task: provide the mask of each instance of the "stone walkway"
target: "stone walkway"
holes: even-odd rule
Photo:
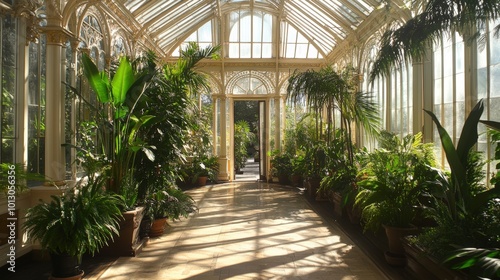
[[[223,279],[324,279],[332,280],[365,279],[370,280],[387,279],[359,248],[337,227],[328,223],[311,210],[305,198],[293,188],[274,184],[251,182],[237,182],[209,186],[188,191],[198,203],[199,212],[186,219],[180,221],[170,222],[170,226],[162,237],[151,239],[147,247],[135,258],[123,257],[119,259],[96,279],[111,279],[115,280],[130,279],[198,279],[202,280]]]

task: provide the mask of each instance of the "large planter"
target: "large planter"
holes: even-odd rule
[[[388,226],[384,225],[384,227],[388,242],[389,250],[385,252],[385,257],[387,262],[392,265],[398,266],[402,266],[406,264],[405,251],[402,242],[402,238],[409,235],[416,234],[417,232],[417,227],[412,227],[404,228]]]
[[[109,245],[104,247],[100,250],[100,254],[104,255],[113,256],[135,256],[139,253],[142,248],[142,243],[139,238],[140,225],[143,218],[144,214],[145,207],[140,206],[133,210],[124,212],[123,215],[123,219],[120,223],[120,230],[118,236],[114,235],[112,240]]]
[[[333,205],[333,209],[334,215],[338,218],[342,218],[343,216],[342,197],[342,196],[340,193],[336,192],[332,192],[331,197]]]
[[[164,234],[165,227],[167,224],[167,218],[158,218],[154,220],[151,226],[151,229],[149,233],[149,237],[158,237]]]
[[[279,184],[286,185],[290,183],[290,181],[288,175],[289,174],[278,174],[278,180]]]
[[[291,177],[291,182],[292,186],[298,187],[302,186],[302,181],[303,179],[301,175],[293,174]]]
[[[418,279],[437,280],[452,280],[467,279],[467,276],[462,272],[449,269],[441,264],[433,258],[428,255],[419,247],[411,243],[407,240],[403,238],[402,244],[404,248],[407,261],[406,268],[411,273]]]
[[[56,280],[61,279],[68,279],[75,280],[82,279],[84,272],[80,268],[80,264],[76,256],[72,256],[65,254],[59,254],[51,253],[50,255],[52,267],[52,271],[50,279]]]
[[[308,181],[308,195],[311,197],[316,197],[317,193],[318,188],[319,190],[321,179],[319,178],[309,178]]]

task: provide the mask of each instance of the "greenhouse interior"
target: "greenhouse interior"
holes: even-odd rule
[[[0,254],[2,279],[416,279],[500,279],[500,4],[498,0],[171,0],[0,0],[0,122],[0,189]]]

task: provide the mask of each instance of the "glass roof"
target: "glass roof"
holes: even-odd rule
[[[283,22],[293,27],[317,49],[321,56],[326,56],[343,40],[359,26],[380,4],[381,0],[283,0],[165,0],[161,1],[145,0],[121,0],[124,6],[143,27],[141,31],[149,33],[156,43],[167,54],[171,53],[192,34],[209,21],[214,20],[224,23],[227,15],[234,11],[247,9],[260,10],[275,16],[278,22]],[[216,36],[211,36],[216,40],[226,32],[214,31]],[[226,38],[223,43],[214,41],[214,44],[228,43]],[[220,25],[215,23],[214,28]]]

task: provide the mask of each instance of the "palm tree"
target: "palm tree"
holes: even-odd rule
[[[351,67],[347,67],[339,73],[331,67],[325,67],[318,71],[310,70],[305,72],[295,73],[289,78],[288,95],[288,99],[295,104],[305,100],[308,107],[316,113],[316,127],[317,139],[321,139],[323,135],[322,121],[324,116],[327,122],[326,140],[328,144],[332,139],[333,125],[335,110],[339,110],[341,117],[341,122],[344,129],[345,142],[347,146],[350,162],[353,163],[353,148],[351,139],[352,133],[352,129],[351,125],[353,122],[364,127],[367,132],[372,135],[377,135],[378,131],[379,118],[377,105],[372,100],[370,94],[357,91],[358,81],[355,69]],[[326,117],[323,113],[323,108],[326,108]]]
[[[391,68],[396,65],[401,65],[412,60],[418,60],[422,58],[432,42],[442,37],[445,32],[452,31],[456,31],[462,33],[464,37],[472,39],[477,37],[479,33],[475,31],[477,27],[484,26],[488,21],[497,19],[500,15],[500,1],[496,0],[430,0],[425,7],[423,12],[409,20],[403,25],[396,29],[386,31],[382,37],[380,50],[369,77],[371,82],[380,75],[384,75],[390,72]],[[498,36],[500,32],[500,25],[495,26],[495,34]]]

